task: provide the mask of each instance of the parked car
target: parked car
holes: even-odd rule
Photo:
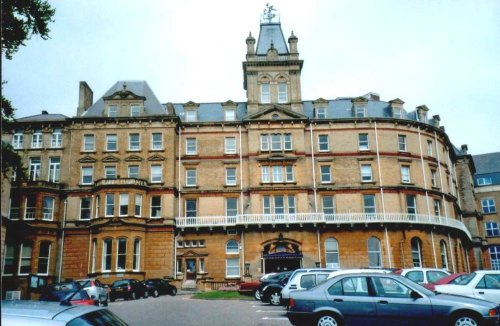
[[[280,282],[284,279],[288,279],[288,277],[294,272],[292,271],[286,271],[282,272],[276,273],[272,275],[261,281],[260,285],[259,286],[255,292],[254,297],[257,300],[262,300],[262,297],[263,291],[268,285],[273,284]]]
[[[168,294],[174,296],[177,294],[177,288],[164,279],[149,279],[147,280],[142,283],[146,286],[148,294],[148,295],[152,295],[154,297],[158,297],[159,295]]]
[[[288,281],[283,288],[280,293],[280,300],[282,305],[287,306],[289,299],[289,295],[291,291],[308,289],[323,281],[327,279],[330,274],[332,270],[330,269],[315,269],[311,271],[302,269],[294,272],[290,277]]]
[[[414,268],[404,269],[400,269],[394,272],[397,274],[399,274],[423,286],[427,284],[432,283],[440,279],[450,275],[450,273],[444,269],[430,268],[422,268],[416,267]]]
[[[265,281],[272,276],[276,274],[277,273],[269,273],[264,275],[259,279],[259,280],[247,282],[240,283],[238,290],[239,294],[243,295],[247,295],[254,296],[256,300],[260,300],[260,294],[257,290],[263,281]]]
[[[291,271],[286,272],[278,273],[274,279],[274,276],[270,278],[265,282],[263,282],[259,288],[261,301],[265,303],[269,303],[276,306],[281,304],[281,291],[288,281],[293,272]],[[273,283],[269,281],[274,280]]]
[[[498,325],[499,313],[499,307],[494,303],[477,299],[445,294],[437,294],[402,276],[391,273],[356,273],[336,276],[306,291],[295,291],[290,293],[290,302],[287,316],[290,322],[295,325],[304,324],[321,326],[326,325],[402,325],[426,325],[433,326],[450,325],[455,326],[470,325]]]
[[[488,270],[479,270],[471,273],[457,284],[435,285],[435,291],[445,293],[461,295],[488,300],[500,305],[500,271]]]
[[[440,279],[434,282],[425,284],[423,286],[430,290],[434,291],[436,285],[453,284],[457,284],[468,275],[470,274],[468,273],[463,272],[459,273],[455,273]]]
[[[148,297],[148,292],[145,285],[141,282],[135,279],[122,279],[116,281],[112,283],[111,288],[110,295],[109,293],[110,301],[113,302],[118,298],[122,298],[126,300],[134,300],[141,297],[146,298]]]
[[[67,304],[91,305],[95,305],[95,300],[91,298],[85,290],[81,288],[77,282],[65,282],[61,283],[57,283],[48,285],[42,292],[39,299],[41,301],[45,301],[62,302],[67,301],[66,305]]]
[[[80,279],[76,281],[82,286],[84,290],[86,290],[90,297],[95,300],[97,304],[101,303],[103,306],[107,306],[109,297],[108,292],[108,286],[100,282],[100,280],[95,278],[89,278],[85,279]]]
[[[98,325],[127,326],[127,324],[117,316],[105,308],[97,307],[93,305],[62,305],[56,302],[19,300],[13,301],[2,301],[1,320],[1,325],[28,325],[33,326],[37,325],[54,326],[66,325],[70,326],[75,325]]]

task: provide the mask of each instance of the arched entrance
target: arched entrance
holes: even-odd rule
[[[280,232],[279,237],[263,244],[263,273],[281,272],[283,271],[294,270],[302,266],[302,253],[300,250],[300,244],[294,240],[282,238],[284,237]]]

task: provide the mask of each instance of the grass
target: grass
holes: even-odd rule
[[[254,299],[250,296],[242,295],[240,294],[236,291],[212,291],[208,292],[204,292],[193,295],[192,298],[196,299],[217,300],[252,300]]]

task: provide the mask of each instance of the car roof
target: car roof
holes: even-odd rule
[[[33,318],[39,319],[54,320],[68,321],[72,319],[88,312],[103,309],[96,306],[84,305],[62,305],[57,302],[22,300],[2,300],[2,318],[5,316],[13,316]]]

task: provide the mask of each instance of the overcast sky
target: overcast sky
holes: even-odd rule
[[[500,151],[500,0],[311,0],[307,1],[281,0],[270,1],[204,0],[133,1],[125,0],[50,0],[51,5],[56,8],[55,22],[50,25],[50,39],[45,41],[35,37],[28,41],[11,60],[2,59],[2,80],[9,81],[3,88],[4,94],[17,109],[16,118],[37,114],[42,110],[74,117],[78,103],[78,84],[85,80],[93,90],[95,102],[118,80],[146,80],[161,103],[247,101],[243,85],[242,63],[245,59],[246,49],[245,40],[249,33],[258,38],[260,18],[267,2],[272,3],[280,15],[282,28],[287,40],[292,30],[298,38],[298,49],[304,64],[302,72],[302,100],[332,99],[342,96],[357,96],[372,92],[380,93],[381,100],[388,101],[398,97],[405,101],[405,109],[412,111],[417,105],[426,104],[430,109],[429,116],[439,114],[448,134],[455,145],[468,144],[470,153],[477,154]]]

